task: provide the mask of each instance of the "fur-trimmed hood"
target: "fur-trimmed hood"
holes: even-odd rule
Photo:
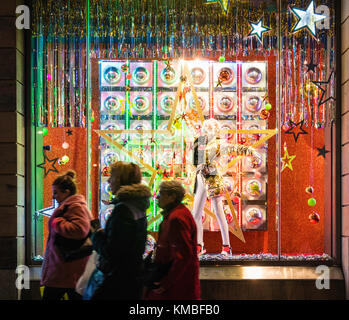
[[[134,215],[135,219],[138,219],[144,216],[146,211],[150,205],[150,201],[151,193],[149,187],[141,183],[139,184],[127,185],[120,188],[116,194],[116,198],[117,202],[121,202],[125,204],[130,208]]]
[[[121,201],[123,201],[129,199],[134,199],[139,198],[150,197],[151,193],[149,187],[144,184],[140,183],[139,184],[135,184],[122,186],[120,188],[116,194],[116,197]]]

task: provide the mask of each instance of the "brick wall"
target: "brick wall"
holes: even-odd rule
[[[341,143],[342,153],[342,199],[342,258],[343,270],[346,281],[346,298],[349,299],[349,191],[349,116],[349,36],[348,38],[349,30],[349,0],[342,0],[341,34],[342,38],[342,75],[341,79],[342,95],[341,120],[342,118],[342,139]]]
[[[17,299],[19,294],[15,285],[16,275],[15,271],[17,266],[25,263],[25,212],[24,208],[25,200],[25,126],[24,107],[25,103],[24,42],[24,32],[16,29],[15,24],[16,15],[15,10],[16,6],[23,3],[17,0],[2,0],[0,7],[0,182],[0,289],[0,299]]]

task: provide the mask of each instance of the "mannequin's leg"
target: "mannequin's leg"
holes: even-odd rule
[[[206,190],[203,178],[199,173],[196,178],[197,189],[195,194],[193,208],[192,213],[197,226],[197,243],[201,245],[203,248],[203,226],[202,219],[203,211],[205,204],[207,196],[206,195]]]
[[[226,220],[223,208],[223,202],[221,197],[213,197],[211,201],[212,201],[214,211],[216,215],[221,232],[222,240],[222,244],[231,246],[230,245],[228,224]]]

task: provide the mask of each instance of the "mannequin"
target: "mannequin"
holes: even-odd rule
[[[202,135],[197,138],[194,143],[194,159],[193,163],[196,168],[196,177],[194,191],[193,215],[197,225],[197,251],[199,256],[206,253],[203,241],[203,231],[202,216],[205,203],[207,198],[211,199],[213,210],[217,218],[221,233],[222,241],[222,249],[221,254],[225,256],[231,255],[231,251],[228,224],[225,217],[223,206],[223,201],[222,196],[225,192],[222,175],[217,171],[217,164],[222,154],[226,153],[237,156],[242,155],[257,157],[257,153],[255,153],[253,148],[238,144],[231,145],[224,142],[220,142],[219,135],[219,125],[218,121],[212,118],[204,121],[202,129]]]

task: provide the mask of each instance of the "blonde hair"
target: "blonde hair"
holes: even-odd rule
[[[75,179],[76,173],[74,170],[70,170],[65,173],[57,177],[54,181],[52,185],[56,186],[58,187],[60,191],[65,192],[63,191],[68,190],[70,191],[70,195],[73,195],[77,193],[78,192],[76,180]]]
[[[117,161],[110,166],[110,171],[112,176],[116,177],[120,186],[127,185],[137,184],[141,182],[142,178],[142,174],[140,169],[138,165],[134,163],[129,163],[121,161]]]
[[[182,201],[184,197],[186,192],[184,188],[180,182],[172,180],[168,181],[164,181],[160,184],[159,188],[161,192],[164,192],[168,194],[175,194],[176,196],[176,200],[177,202],[181,202]]]

